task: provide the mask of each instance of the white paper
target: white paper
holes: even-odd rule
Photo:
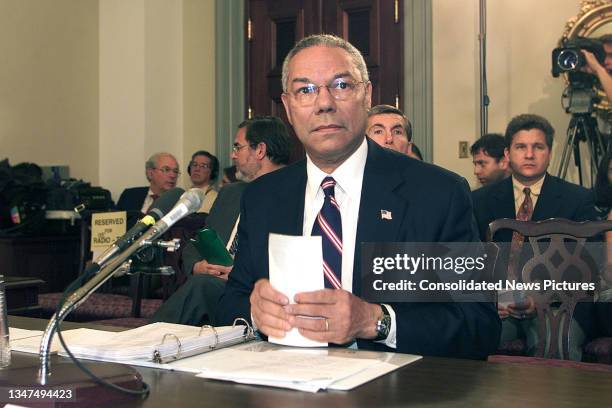
[[[320,290],[324,288],[324,281],[321,236],[289,236],[277,234],[269,234],[269,277],[271,285],[289,298],[290,303],[294,303],[294,297],[297,293]],[[294,328],[283,338],[270,337],[268,341],[284,345],[306,347],[324,347],[329,344],[307,339],[299,333],[298,329]]]
[[[16,351],[35,354],[39,354],[42,335],[43,331],[30,331],[32,335],[27,335],[24,330],[18,329],[10,328],[10,336],[14,330],[20,330],[15,332],[15,336],[22,336],[19,338],[10,338],[11,350]],[[62,335],[65,341],[69,343],[83,337],[89,337],[93,331],[98,336],[107,332],[98,331],[84,328],[68,330],[62,330]],[[53,339],[50,349],[50,353],[53,354],[57,353],[62,347],[59,339],[56,333]]]
[[[243,383],[267,385],[298,389],[305,391],[315,392],[321,389],[325,389],[333,383],[361,372],[369,367],[380,363],[375,359],[355,359],[331,356],[326,353],[322,355],[301,352],[302,350],[295,349],[289,352],[280,350],[261,352],[255,352],[236,350],[227,350],[223,353],[219,353],[209,358],[199,377],[222,379]]]
[[[524,304],[526,299],[526,295],[524,291],[518,290],[498,290],[498,296],[497,301],[499,306],[506,307],[511,304],[514,304],[519,307]]]

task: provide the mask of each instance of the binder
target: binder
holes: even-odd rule
[[[191,239],[190,241],[196,248],[202,257],[209,263],[218,265],[227,266],[233,265],[233,259],[222,241],[215,230],[208,228],[203,228],[196,233],[196,239]]]
[[[163,353],[162,347],[156,348],[153,353],[151,361],[155,363],[162,364],[167,363],[206,352],[221,348],[228,347],[255,339],[254,331],[249,323],[245,319],[239,318],[234,320],[232,328],[236,328],[237,323],[241,322],[245,324],[243,332],[240,336],[222,340],[218,330],[214,326],[208,325],[201,326],[198,337],[202,337],[203,331],[210,331],[214,338],[214,342],[206,346],[202,345],[201,347],[188,350],[183,350],[183,346],[179,338],[172,333],[165,333],[160,344],[164,345],[167,338],[172,338],[175,342],[176,352]]]
[[[67,344],[71,352],[78,358],[116,362],[140,361],[163,364],[210,351],[246,342],[255,338],[254,331],[245,319],[235,319],[233,326],[214,327],[207,325],[201,327],[164,323],[154,323],[141,327],[120,332],[109,332],[87,329],[82,329],[78,336],[71,336]],[[65,351],[60,349],[58,354],[66,355]]]

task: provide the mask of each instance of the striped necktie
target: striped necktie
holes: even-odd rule
[[[312,231],[312,235],[318,235],[322,237],[323,267],[325,279],[325,287],[339,289],[342,287],[341,281],[342,271],[342,227],[340,209],[334,195],[336,181],[331,177],[326,177],[321,184],[325,196],[323,205],[314,223]]]

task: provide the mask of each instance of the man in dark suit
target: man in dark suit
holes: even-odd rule
[[[369,303],[361,298],[360,243],[408,241],[419,242],[467,242],[478,240],[467,183],[455,174],[380,147],[365,137],[367,112],[371,105],[372,88],[363,57],[352,45],[334,35],[316,35],[301,40],[288,55],[283,66],[283,101],[288,118],[307,153],[307,160],[261,177],[247,186],[242,198],[238,250],[233,269],[218,307],[218,324],[231,324],[236,317],[249,319],[263,335],[283,337],[288,330],[296,327],[308,339],[344,345],[357,339],[359,348],[381,349],[419,354],[477,358],[483,358],[496,348],[499,332],[499,322],[492,303],[403,303],[383,304]],[[300,293],[292,300],[274,289],[268,280],[268,233],[308,236],[319,219],[318,212],[331,203],[338,207],[342,220],[341,271],[333,270],[342,287]],[[335,196],[329,196],[329,182],[334,185]]]
[[[495,219],[506,218],[515,218],[519,208],[525,198],[524,188],[528,186],[532,207],[531,220],[538,221],[555,217],[578,221],[591,220],[595,218],[594,199],[591,191],[548,174],[547,170],[551,159],[554,130],[546,119],[537,115],[524,114],[513,118],[507,127],[505,138],[509,147],[504,152],[512,170],[512,176],[505,179],[500,182],[485,186],[473,192],[474,212],[478,225],[481,239],[485,241],[489,223]],[[499,242],[510,242],[512,238],[512,231],[501,231],[494,239]]]
[[[505,155],[512,170],[512,176],[497,183],[485,186],[473,192],[474,212],[479,228],[480,238],[485,241],[489,223],[499,218],[513,218],[522,219],[520,215],[526,215],[525,220],[539,221],[551,218],[563,218],[575,221],[595,220],[594,196],[591,191],[548,174],[547,170],[551,159],[554,130],[546,119],[538,115],[524,114],[513,118],[508,125],[505,134],[507,146]],[[502,321],[502,343],[518,337],[526,337],[528,352],[533,353],[537,344],[537,329],[533,299],[529,298],[520,304],[510,303],[507,307],[498,305],[498,311]],[[511,230],[501,230],[492,238],[497,242],[511,242],[513,235]],[[589,314],[581,304],[576,310],[576,317],[582,314]],[[580,319],[584,330],[588,330],[587,325],[589,320],[586,316]],[[507,266],[507,254],[500,257],[499,264]],[[572,353],[574,359],[580,359],[576,348]],[[572,329],[574,333],[581,329],[577,327]],[[530,210],[525,212],[521,208]]]
[[[192,275],[160,308],[151,320],[194,325],[214,323],[215,309],[233,266],[211,264],[200,255],[195,246],[189,243],[182,253],[183,271]],[[243,178],[250,181],[285,166],[289,162],[290,148],[289,134],[283,122],[276,117],[264,116],[241,122],[236,133],[233,148],[232,158]],[[235,247],[238,218],[240,213],[240,200],[247,183],[239,182],[225,185],[221,190],[212,207],[206,222],[207,226],[215,230],[232,255]]]
[[[135,187],[125,189],[120,196],[117,205],[117,210],[130,211],[139,211],[143,214],[147,212],[150,206],[160,195],[169,190],[176,187],[177,179],[180,174],[178,163],[174,156],[169,153],[162,152],[153,154],[145,163],[145,173],[150,187]]]

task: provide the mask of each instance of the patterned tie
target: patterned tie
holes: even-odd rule
[[[529,187],[525,187],[523,190],[525,197],[516,215],[516,219],[522,221],[530,221],[533,214],[533,203],[531,197],[531,191]],[[517,240],[523,241],[523,236],[517,232],[515,232]],[[513,241],[516,239],[513,233]]]
[[[326,177],[321,184],[325,196],[323,205],[314,223],[312,231],[312,235],[320,235],[322,238],[323,262],[323,267],[325,278],[325,287],[339,289],[342,287],[341,281],[342,253],[342,229],[341,216],[339,206],[335,198],[334,193],[336,182],[332,177]]]
[[[516,231],[514,231],[512,237],[508,276],[511,279],[516,279],[516,262],[517,262],[519,253],[524,241],[524,236]],[[533,214],[533,203],[531,197],[531,191],[529,187],[525,187],[523,190],[525,197],[516,215],[516,219],[522,221],[530,221]]]

